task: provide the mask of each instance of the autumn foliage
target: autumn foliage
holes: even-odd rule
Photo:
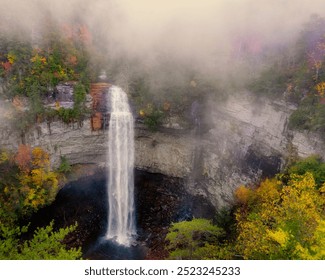
[[[12,260],[25,259],[79,259],[82,253],[80,248],[67,248],[63,241],[66,236],[76,229],[77,225],[70,226],[66,228],[54,229],[54,223],[52,222],[46,227],[36,229],[31,239],[27,239],[22,238],[22,234],[27,232],[29,226],[21,226],[21,220],[29,219],[31,214],[39,209],[52,202],[58,190],[58,182],[56,173],[50,170],[50,159],[48,153],[39,147],[32,148],[27,145],[20,145],[16,154],[12,154],[5,151],[0,151],[0,259]]]
[[[247,204],[251,193],[252,191],[244,186],[241,186],[237,188],[235,192],[235,196],[239,204]]]
[[[18,148],[18,152],[16,154],[15,158],[15,162],[22,171],[29,171],[30,167],[31,159],[31,149],[29,145],[25,145],[21,144]]]
[[[0,212],[1,223],[6,223],[12,221],[21,216],[27,216],[53,201],[58,189],[58,181],[56,173],[51,170],[49,156],[42,148],[38,147],[31,149],[31,147],[27,145],[20,145],[16,154],[15,155],[11,155],[3,151],[0,162],[0,202],[2,209],[6,211],[3,217]]]
[[[229,223],[227,228],[218,213],[213,225],[209,220],[197,219],[172,224],[166,237],[168,242],[166,248],[169,252],[170,259],[248,259],[277,260],[282,259],[325,260],[325,183],[320,186],[316,184],[313,174],[308,171],[300,175],[294,173],[280,174],[271,179],[267,179],[254,189],[243,186],[238,187],[235,193],[237,202],[234,211],[233,221]],[[227,236],[220,234],[223,230],[227,232]],[[228,218],[224,215],[223,220]]]
[[[235,246],[237,253],[245,259],[325,259],[324,242],[325,219],[324,218],[324,195],[325,185],[319,190],[316,189],[315,181],[311,173],[307,173],[303,175],[291,175],[290,181],[286,184],[276,179],[264,181],[252,194],[254,202],[250,205],[245,203],[240,206],[236,213],[237,228],[238,234]],[[239,194],[244,193],[242,189]]]

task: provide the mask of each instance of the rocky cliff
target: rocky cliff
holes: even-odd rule
[[[179,124],[169,124],[167,128],[163,128],[156,132],[150,132],[142,124],[137,124],[135,133],[136,163],[137,169],[186,179],[188,192],[194,195],[208,197],[217,209],[227,205],[233,201],[233,190],[241,184],[252,184],[257,181],[263,176],[271,176],[278,172],[292,153],[304,157],[313,154],[318,154],[325,158],[324,144],[317,135],[291,131],[288,128],[288,118],[294,108],[283,102],[274,102],[264,99],[257,99],[246,93],[242,93],[235,96],[229,97],[226,101],[220,102],[209,100],[204,108],[205,113],[201,121],[205,123],[205,129],[198,127],[191,130],[181,129]],[[79,124],[68,125],[61,122],[43,123],[38,124],[23,136],[18,134],[11,129],[9,123],[5,121],[0,121],[0,147],[14,150],[23,142],[32,146],[41,146],[49,152],[54,166],[58,166],[60,162],[60,156],[65,156],[71,164],[86,164],[90,163],[105,166],[107,136],[105,130],[93,130],[90,118]],[[178,127],[174,129],[169,127]]]
[[[243,92],[219,103],[212,100],[208,100],[205,110],[204,122],[209,129],[201,129],[201,133],[194,130],[183,134],[178,130],[169,130],[165,132],[150,133],[146,130],[138,127],[136,146],[137,155],[136,162],[137,167],[152,172],[156,172],[178,177],[187,178],[187,189],[192,194],[207,197],[218,209],[233,201],[233,191],[241,184],[253,184],[263,177],[272,176],[279,172],[290,157],[304,157],[314,154],[319,154],[325,159],[322,140],[316,135],[288,130],[288,118],[295,108],[291,105],[284,102],[272,102],[266,99],[258,99],[245,92]]]

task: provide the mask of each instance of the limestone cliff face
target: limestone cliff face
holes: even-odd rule
[[[195,148],[194,144],[195,140],[189,134],[179,134],[172,130],[168,133],[158,132],[149,132],[144,126],[138,125],[136,126],[135,143],[135,163],[137,168],[154,173],[160,173],[175,177],[187,178],[192,171],[192,165]]]
[[[205,120],[200,120],[208,125],[208,129],[195,128],[192,132],[182,133],[178,130],[169,130],[165,133],[161,132],[152,133],[138,127],[136,142],[136,164],[138,168],[152,172],[156,172],[178,177],[187,178],[187,186],[190,193],[207,197],[218,209],[233,201],[233,190],[241,184],[250,184],[259,180],[262,176],[273,175],[279,171],[285,160],[290,137],[287,128],[287,120],[291,112],[285,104],[273,104],[266,101],[261,101],[257,104],[246,93],[218,104],[210,100],[206,109]],[[300,149],[306,152],[305,148],[301,144]]]
[[[206,107],[206,113],[202,122],[206,123],[206,128],[197,127],[190,131],[182,128],[176,123],[156,132],[150,132],[142,124],[136,124],[135,139],[135,146],[136,150],[135,161],[136,168],[154,173],[161,173],[169,176],[184,178],[187,183],[188,192],[195,195],[207,197],[218,208],[225,206],[233,201],[233,192],[240,184],[251,184],[259,180],[263,176],[271,176],[280,171],[290,153],[295,152],[300,156],[305,157],[312,154],[319,154],[325,159],[324,143],[316,135],[290,131],[287,126],[288,119],[293,109],[288,104],[272,102],[267,100],[256,100],[246,93],[231,97],[226,101],[218,103],[210,100]],[[38,124],[23,136],[15,133],[5,121],[0,122],[0,147],[15,150],[22,141],[33,146],[41,146],[49,152],[54,166],[58,166],[60,162],[60,156],[65,156],[71,164],[78,164],[94,163],[100,166],[105,165],[107,139],[106,130],[92,130],[91,120],[87,119],[80,124],[67,125],[61,122],[44,123]]]
[[[90,120],[86,120],[81,124],[74,124],[68,125],[58,121],[50,124],[42,123],[35,125],[34,128],[24,135],[20,135],[16,132],[12,131],[8,125],[0,124],[0,147],[9,150],[16,151],[19,145],[23,143],[33,146],[40,146],[50,153],[52,166],[57,167],[61,162],[60,156],[65,156],[71,164],[75,164],[79,163],[83,164],[92,163],[101,164],[105,163],[105,152],[106,150],[105,131],[92,131]]]
[[[170,129],[165,132],[150,133],[145,128],[138,127],[136,135],[136,164],[138,168],[152,172],[156,172],[187,179],[187,188],[190,193],[207,197],[218,208],[225,206],[233,201],[233,192],[240,184],[252,184],[259,181],[261,177],[272,176],[279,172],[289,157],[296,156],[305,157],[314,154],[319,154],[325,160],[324,142],[315,134],[304,134],[300,132],[290,131],[288,127],[288,120],[290,115],[295,108],[283,102],[274,102],[264,99],[257,99],[245,92],[219,103],[209,100],[207,103],[204,120],[208,128],[197,128],[189,133]]]

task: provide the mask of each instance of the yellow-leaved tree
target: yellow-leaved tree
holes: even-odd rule
[[[1,152],[0,161],[0,207],[5,213],[5,215],[0,215],[1,219],[0,223],[11,223],[17,219],[17,217],[27,216],[53,201],[58,190],[58,183],[57,174],[51,170],[49,157],[48,153],[39,147],[32,148],[27,145],[20,145],[16,154],[13,155],[4,151]]]
[[[55,173],[50,168],[49,154],[39,147],[33,149],[26,145],[21,145],[15,155],[4,151],[0,151],[0,259],[79,259],[82,253],[80,248],[67,248],[63,241],[65,237],[76,229],[77,224],[54,231],[54,221],[44,228],[37,228],[34,232],[32,238],[28,239],[22,238],[22,234],[27,232],[29,226],[20,226],[21,219],[28,219],[31,214],[40,208],[52,202],[57,192],[58,186],[58,181]]]
[[[307,173],[304,175],[291,175],[289,182],[285,184],[277,179],[265,180],[255,191],[247,189],[239,188],[237,195],[240,205],[236,213],[238,235],[235,246],[235,251],[245,259],[325,259],[325,225],[324,212],[325,200],[324,198],[325,186],[317,190],[315,187],[315,181],[311,173]]]
[[[23,206],[24,212],[28,212],[37,210],[40,207],[48,204],[53,201],[58,190],[58,181],[57,176],[55,172],[51,171],[50,167],[50,163],[49,154],[39,147],[35,147],[31,152],[31,170],[23,170],[20,175],[19,178],[21,185],[21,193],[23,198]]]

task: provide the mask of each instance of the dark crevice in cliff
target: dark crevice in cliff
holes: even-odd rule
[[[260,177],[263,178],[270,178],[274,176],[281,171],[282,162],[282,158],[281,155],[277,154],[274,151],[274,154],[268,156],[261,153],[259,153],[258,149],[250,146],[244,158],[244,163],[245,163],[242,167],[243,174],[244,173],[249,175],[254,174],[261,172]]]

